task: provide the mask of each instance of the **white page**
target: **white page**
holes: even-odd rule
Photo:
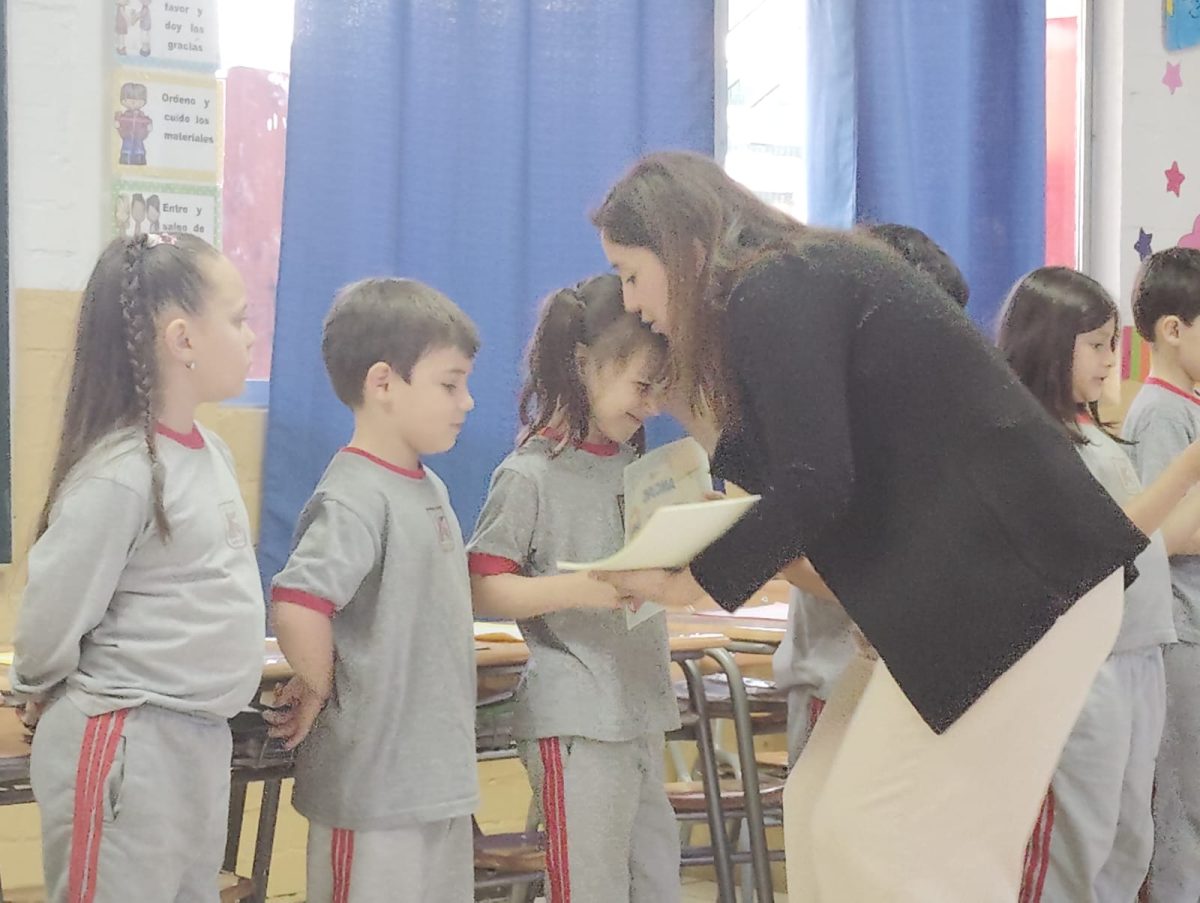
[[[685,437],[647,453],[626,467],[624,471],[625,525],[626,542],[636,535],[657,509],[667,505],[704,501],[713,489],[708,457],[702,446],[692,437]],[[654,602],[645,602],[637,610],[626,608],[626,626],[631,630],[664,609]]]
[[[669,505],[704,501],[713,488],[707,454],[694,438],[686,437],[649,452],[627,466],[624,471],[625,536],[627,542],[636,534],[658,508]]]
[[[559,561],[557,565],[560,571],[608,571],[682,568],[735,524],[761,497],[750,496],[661,507],[654,511],[645,525],[621,550],[603,560],[587,563]]]

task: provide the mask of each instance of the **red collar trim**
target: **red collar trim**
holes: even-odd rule
[[[608,457],[616,455],[620,451],[620,446],[617,442],[593,443],[581,441],[571,441],[573,447],[591,454],[602,457]],[[564,433],[546,427],[538,434],[554,442],[561,442],[565,437]]]
[[[341,448],[342,452],[360,456],[388,470],[408,478],[418,480],[424,479],[425,475],[423,465],[418,464],[418,469],[413,470],[400,467],[357,447],[348,446]]]
[[[171,429],[158,421],[156,425],[156,433],[166,437],[189,449],[199,449],[205,447],[205,441],[197,425],[195,423],[189,433],[181,433]]]
[[[1193,393],[1189,393],[1178,387],[1156,377],[1152,377],[1145,380],[1145,385],[1158,387],[1183,397],[1195,404],[1200,405],[1200,399]]]

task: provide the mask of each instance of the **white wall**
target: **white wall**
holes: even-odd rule
[[[1174,245],[1192,231],[1200,214],[1200,47],[1168,54],[1162,41],[1162,5],[1141,0],[1093,0],[1092,89],[1092,163],[1089,182],[1091,201],[1086,268],[1119,298],[1124,322],[1129,323],[1129,296],[1140,259],[1134,247],[1142,228],[1153,235],[1152,248],[1156,251]],[[1168,192],[1165,172],[1175,160],[1186,177],[1178,197]],[[1173,95],[1163,81],[1168,62],[1181,64],[1182,85]]]
[[[110,71],[105,37],[111,30],[112,4],[98,0],[7,0],[10,227],[11,285],[20,288],[81,290],[107,236],[104,225],[112,218],[106,203],[108,136],[114,110],[106,109]]]

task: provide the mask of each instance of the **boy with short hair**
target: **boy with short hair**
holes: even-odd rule
[[[1154,254],[1143,263],[1133,290],[1134,323],[1140,335],[1153,346],[1151,374],[1133,401],[1124,421],[1123,437],[1134,444],[1127,449],[1143,484],[1148,486],[1177,455],[1200,436],[1200,399],[1195,392],[1200,370],[1200,251],[1176,247]],[[1175,621],[1179,642],[1163,648],[1166,679],[1166,722],[1156,770],[1154,808],[1154,848],[1150,873],[1151,899],[1157,903],[1200,900],[1200,710],[1195,703],[1200,696],[1200,553],[1200,542],[1191,554],[1177,554],[1170,559]]]
[[[462,535],[443,483],[420,459],[450,449],[474,404],[466,385],[480,341],[473,323],[449,299],[418,281],[370,278],[342,289],[325,321],[321,351],[336,394],[354,412],[355,428],[349,444],[335,455],[300,516],[291,556],[272,586],[272,615],[280,646],[296,674],[278,699],[285,707],[271,731],[297,750],[294,804],[310,822],[307,871],[309,903],[362,903],[395,898],[401,887],[407,899],[464,903],[473,899],[472,813],[478,801],[475,753],[475,668],[471,593]]]

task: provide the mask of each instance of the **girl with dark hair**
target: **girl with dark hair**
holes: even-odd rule
[[[1193,443],[1144,491],[1123,444],[1100,418],[1097,405],[1117,359],[1118,311],[1109,294],[1092,278],[1066,267],[1043,267],[1028,274],[1014,286],[1000,314],[998,345],[1017,374],[1069,437],[1092,474],[1142,531],[1152,537],[1151,545],[1137,559],[1138,579],[1127,587],[1120,633],[1090,690],[1058,764],[1028,849],[1021,902],[1135,899],[1149,869],[1154,840],[1151,800],[1155,764],[1164,728],[1166,700],[1162,645],[1176,642],[1168,556],[1188,547],[1200,526],[1200,493],[1187,494],[1200,476],[1200,443]]]
[[[880,654],[856,658],[833,694],[790,778],[784,800],[790,893],[811,902],[857,900],[1011,902],[1018,894],[1022,853],[1061,749],[1120,627],[1122,572],[1148,541],[1089,475],[1057,425],[934,281],[867,236],[807,228],[760,201],[707,158],[674,151],[645,157],[613,187],[593,218],[607,257],[623,281],[625,305],[668,339],[671,377],[697,418],[711,410],[720,434],[713,473],[762,496],[762,502],[682,571],[597,575],[625,592],[678,608],[706,594],[733,610],[776,573],[815,569]]]
[[[656,412],[656,392],[664,364],[665,343],[624,310],[618,278],[606,274],[553,294],[545,303],[528,354],[528,377],[520,399],[521,438],[517,449],[498,466],[468,552],[477,614],[517,619],[532,658],[517,695],[514,730],[547,831],[547,893],[551,903],[669,903],[680,900],[678,829],[663,786],[664,734],[680,723],[669,676],[669,652],[665,617],[661,611],[630,628],[617,591],[582,574],[557,574],[558,560],[588,561],[617,552],[625,542],[622,512],[623,472],[644,444],[643,421]]]
[[[62,433],[28,566],[29,574],[15,629],[12,688],[26,703],[26,721],[35,724],[30,778],[41,816],[48,901],[211,900],[224,851],[229,789],[230,734],[227,720],[251,701],[260,679],[266,613],[249,528],[230,452],[220,439],[194,422],[197,406],[237,396],[247,375],[253,335],[246,324],[244,287],[233,265],[205,242],[185,234],[117,238],[103,252],[84,291]]]

